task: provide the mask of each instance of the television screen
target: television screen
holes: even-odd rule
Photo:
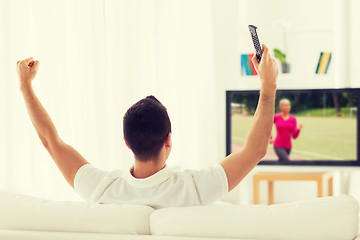
[[[360,89],[317,89],[315,90],[278,90],[276,98],[274,122],[267,153],[259,164],[266,165],[320,165],[355,166],[360,165],[358,149],[359,145],[358,137],[358,101]],[[227,154],[241,150],[244,145],[256,108],[259,96],[259,91],[227,91]]]

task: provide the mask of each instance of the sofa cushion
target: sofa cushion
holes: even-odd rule
[[[213,237],[236,238],[290,240],[302,240],[306,239],[317,240],[347,240],[354,239],[358,232],[359,221],[358,216],[359,207],[357,201],[350,196],[344,196],[320,198],[306,201],[268,206],[258,205],[207,206],[199,207],[170,208],[157,210],[150,217],[150,223],[151,233],[155,235],[187,236],[192,237]]]
[[[12,230],[0,230],[0,239],[3,240],[233,240],[235,239],[215,238],[199,238],[179,237],[167,236],[145,235],[110,234],[108,233],[85,233],[63,232],[56,232],[34,231]],[[251,239],[236,239],[239,240],[253,240]]]
[[[149,216],[154,210],[148,206],[126,205],[117,205],[107,204],[105,205],[93,203],[56,201],[46,200],[6,191],[0,191],[0,229],[13,230],[53,231],[66,232],[108,233],[129,234],[150,234],[149,225]]]

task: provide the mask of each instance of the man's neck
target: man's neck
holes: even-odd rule
[[[164,168],[165,166],[165,162],[161,161],[155,161],[151,160],[144,162],[139,160],[135,160],[134,166],[131,169],[131,174],[136,178],[145,178],[149,177],[153,175]]]

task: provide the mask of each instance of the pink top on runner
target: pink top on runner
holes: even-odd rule
[[[295,139],[299,136],[300,131],[297,127],[297,123],[296,119],[293,115],[289,115],[288,119],[285,120],[280,113],[277,114],[275,114],[274,119],[274,123],[276,127],[277,133],[276,137],[274,141],[274,146],[283,148],[288,149],[292,148],[291,137]]]

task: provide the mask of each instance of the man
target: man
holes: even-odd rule
[[[128,109],[123,119],[125,144],[134,152],[134,164],[130,171],[115,170],[111,172],[102,171],[89,164],[77,151],[60,138],[50,117],[36,96],[32,86],[32,81],[38,72],[39,62],[30,58],[17,62],[17,70],[20,82],[20,89],[32,122],[43,144],[53,159],[67,181],[75,190],[79,194],[88,201],[104,203],[114,203],[143,204],[156,208],[180,206],[203,205],[208,204],[219,199],[227,192],[235,188],[240,182],[258,163],[266,153],[273,123],[276,86],[278,71],[277,65],[271,57],[267,47],[263,45],[263,55],[260,65],[255,56],[252,60],[259,75],[261,83],[260,95],[257,109],[243,149],[228,156],[215,167],[198,171],[190,170],[179,172],[171,171],[165,163],[171,151],[171,124],[165,107],[154,97],[150,96],[141,100]]]

